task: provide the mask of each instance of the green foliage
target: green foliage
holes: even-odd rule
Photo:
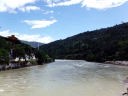
[[[14,58],[19,57],[25,57],[25,50],[24,45],[23,47],[20,43],[19,45],[17,45],[16,44],[15,49],[13,49],[13,52]]]
[[[39,63],[37,64],[43,64],[41,63],[45,62],[45,58],[44,57],[43,59],[44,55],[42,52],[38,51],[37,50],[35,54],[36,58],[38,58],[37,62]]]
[[[50,62],[52,61],[52,57],[51,59],[44,51],[36,51],[35,56],[37,56],[35,57],[39,59],[37,60],[38,64],[40,64]]]
[[[21,58],[25,58],[23,59],[27,60],[26,58],[26,54],[27,56],[31,61],[30,61],[33,65],[33,63],[36,64],[35,62],[37,61],[35,59],[33,62],[31,58],[35,55],[36,55],[36,59],[37,59],[39,64],[46,62],[47,62],[50,57],[45,53],[42,53],[42,51],[40,52],[34,48],[29,45],[19,42],[14,44],[14,42],[11,42],[7,40],[8,39],[0,36],[0,64],[9,64],[10,59],[16,59],[14,58],[19,57],[19,61]],[[9,55],[11,52],[11,50],[13,50],[12,52],[14,53],[12,54],[9,56]]]
[[[3,49],[0,48],[0,64],[8,64],[9,62],[9,52],[7,50]]]
[[[109,60],[128,60],[128,23],[125,23],[111,27],[98,30],[96,30],[88,32],[81,33],[77,35],[67,38],[63,40],[59,40],[51,43],[50,44],[46,44],[40,47],[40,50],[44,50],[45,52],[49,54],[49,56],[54,57],[60,59],[81,59],[90,61],[94,61],[103,62]]]

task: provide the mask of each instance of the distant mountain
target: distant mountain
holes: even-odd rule
[[[21,42],[29,45],[34,48],[36,48],[42,45],[44,44],[39,42],[36,42],[32,41],[34,42],[24,41],[22,40]]]
[[[112,27],[105,28],[97,30],[85,32],[65,39],[64,40],[60,40],[47,44],[41,46],[40,49],[41,50],[45,51],[47,53],[51,56],[55,58],[62,59],[81,59],[91,61],[95,61],[102,62],[110,60],[128,60],[128,23],[124,23],[122,24],[116,25]]]

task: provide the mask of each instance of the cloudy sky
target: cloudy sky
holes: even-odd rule
[[[55,40],[62,39],[66,38],[73,35],[86,31],[98,29],[115,25],[115,24],[119,24],[123,22],[128,22],[128,0],[0,0],[0,35],[4,36],[15,35],[20,39],[23,40],[32,41],[36,41],[46,43],[48,43]]]

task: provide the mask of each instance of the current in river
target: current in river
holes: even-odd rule
[[[81,60],[56,60],[55,62],[43,65],[33,66],[19,69],[4,71],[0,72],[0,96],[122,96],[121,94],[125,92],[126,90],[127,85],[123,82],[126,77],[128,77],[128,67],[124,66],[121,66],[106,64],[99,63],[89,62]]]

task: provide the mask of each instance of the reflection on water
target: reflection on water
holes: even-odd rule
[[[30,67],[19,69],[6,71],[0,72],[0,96],[121,96],[121,93],[125,92],[125,87],[126,87],[123,81],[127,76],[128,78],[128,67],[111,65],[108,65],[96,63],[92,63],[79,60],[58,60],[56,62],[42,66],[42,65]]]

